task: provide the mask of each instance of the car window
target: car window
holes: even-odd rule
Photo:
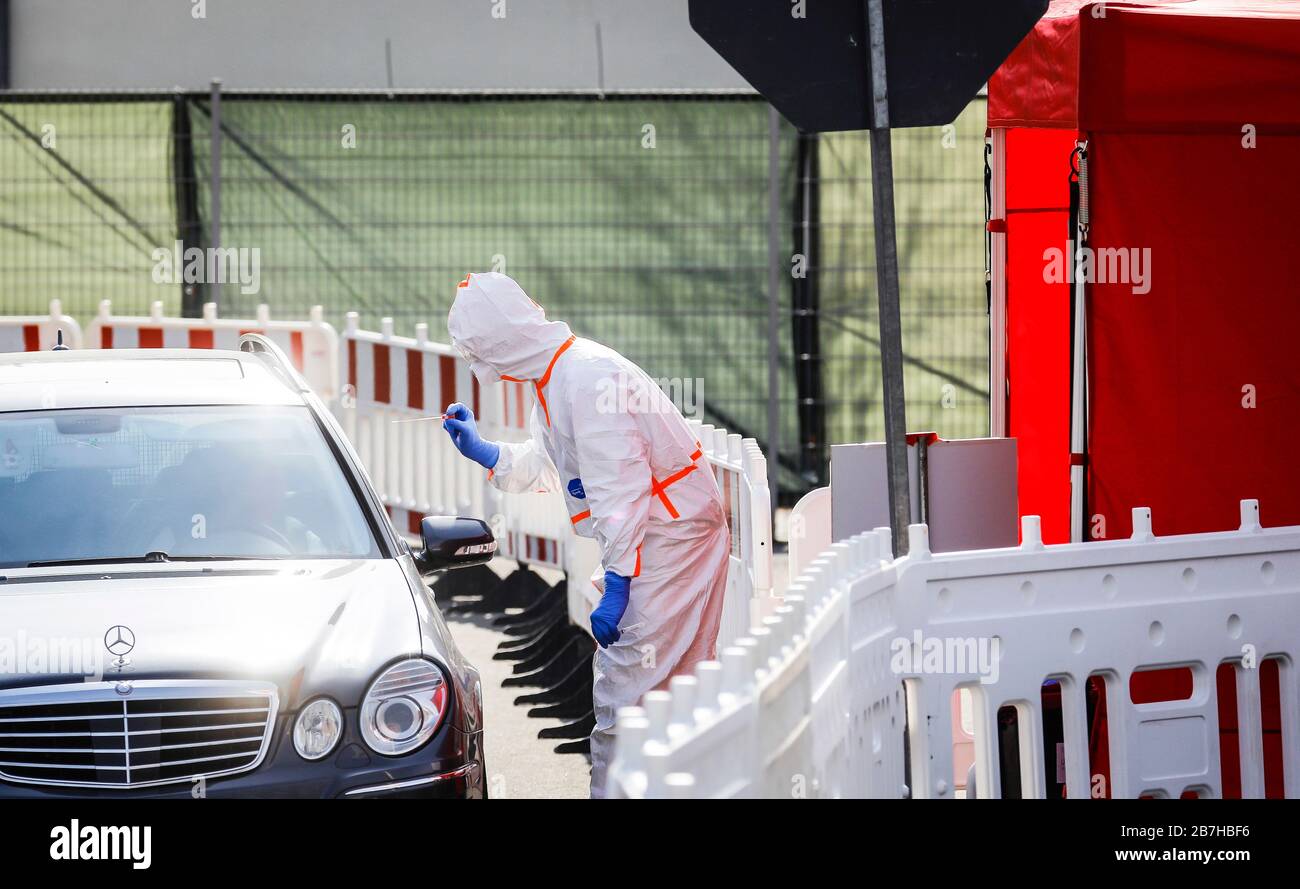
[[[141,557],[155,551],[173,557],[287,558],[376,557],[376,543],[354,491],[309,409],[303,406],[207,406],[60,410],[0,415],[0,566],[26,565],[32,562]]]

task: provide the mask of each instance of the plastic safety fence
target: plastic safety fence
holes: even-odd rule
[[[1026,797],[1255,797],[1300,795],[1300,690],[1294,668],[1300,639],[1300,527],[1261,529],[1257,501],[1242,501],[1239,531],[1155,538],[1149,509],[1134,509],[1132,540],[1044,546],[1037,517],[1024,518],[1019,548],[930,555],[926,525],[911,526],[909,556],[892,559],[887,528],[837,543],[807,570],[773,615],[713,661],[619,713],[610,795],[629,797],[864,797],[881,798]]]
[[[613,346],[677,390],[689,416],[761,440],[777,462],[784,502],[825,479],[829,443],[880,438],[869,154],[865,140],[855,135],[800,136],[783,123],[777,137],[781,219],[768,219],[768,106],[751,94],[534,95],[403,93],[224,93],[216,116],[207,92],[105,94],[9,93],[0,98],[0,311],[30,317],[60,298],[67,313],[87,324],[105,298],[123,315],[146,316],[159,300],[167,316],[199,317],[209,301],[226,317],[254,317],[260,303],[278,317],[302,318],[316,304],[337,329],[352,309],[371,330],[386,316],[405,337],[424,321],[437,341],[456,281],[469,271],[505,271],[578,332]],[[957,438],[985,433],[987,380],[982,198],[984,107],[980,99],[948,128],[895,133],[910,426]],[[778,389],[768,390],[769,269],[778,267]],[[769,401],[776,400],[780,453],[767,440]],[[213,139],[221,146],[219,170],[212,164]]]
[[[340,398],[334,410],[399,532],[411,536],[419,536],[421,517],[426,514],[465,515],[488,518],[499,535],[503,529],[499,515],[494,517],[487,504],[483,469],[461,457],[442,428],[441,415],[445,406],[458,401],[485,415],[492,413],[500,393],[495,390],[481,390],[465,361],[450,346],[430,341],[426,325],[418,325],[415,338],[395,337],[391,319],[384,319],[379,332],[360,330],[356,313],[349,313],[342,339]]]
[[[313,306],[306,321],[289,321],[271,318],[269,306],[262,304],[255,307],[255,317],[240,319],[219,318],[216,304],[205,304],[201,318],[166,317],[162,301],[153,303],[147,316],[120,316],[114,314],[112,302],[105,299],[84,333],[85,347],[97,349],[152,348],[237,350],[240,336],[249,333],[263,334],[278,345],[319,396],[328,403],[337,397],[339,374],[339,338],[333,326],[323,321],[321,306]]]
[[[82,344],[82,330],[77,321],[64,313],[61,301],[51,299],[48,314],[44,315],[0,317],[0,353],[11,352],[32,352],[53,349],[59,342],[62,334],[62,344],[70,348],[80,348]]]

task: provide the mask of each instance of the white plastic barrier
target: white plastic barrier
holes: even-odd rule
[[[772,597],[772,512],[765,457],[754,439],[747,439],[721,428],[692,421],[705,457],[712,469],[721,491],[731,533],[731,546],[726,598],[719,631],[719,646],[724,647],[743,634],[754,622],[763,618],[778,604]]]
[[[82,347],[82,329],[74,319],[64,314],[59,299],[51,300],[49,314],[45,316],[10,316],[0,317],[0,353],[15,352],[48,351],[56,345],[58,332],[62,331],[64,345],[74,349]]]
[[[794,583],[807,566],[819,555],[832,544],[832,526],[831,487],[815,488],[803,496],[791,510],[788,520],[788,574],[790,583]]]
[[[268,305],[259,305],[255,319],[223,319],[217,317],[217,306],[212,303],[205,304],[202,318],[168,317],[164,315],[162,301],[153,302],[149,316],[113,316],[110,300],[100,302],[98,314],[87,327],[84,340],[86,348],[172,348],[237,349],[239,337],[245,333],[262,333],[280,346],[322,399],[331,403],[338,395],[339,365],[339,338],[333,327],[324,321],[321,306],[314,306],[307,321],[271,320]]]
[[[1269,659],[1279,664],[1284,795],[1300,796],[1300,699],[1295,666],[1300,650],[1300,527],[1261,529],[1256,501],[1243,501],[1240,531],[1153,538],[1148,509],[1135,509],[1131,540],[1043,546],[1037,517],[1024,518],[1019,548],[930,555],[925,525],[911,526],[908,557],[889,559],[887,532],[880,529],[834,545],[810,566],[775,614],[713,662],[621,713],[609,793],[626,797],[954,797],[952,701],[959,688],[970,690],[974,728],[974,767],[978,797],[1001,796],[996,715],[1006,705],[1017,711],[1023,796],[1044,797],[1042,690],[1046,680],[1060,683],[1066,795],[1086,799],[1098,788],[1090,767],[1085,685],[1095,675],[1105,683],[1111,797],[1221,796],[1219,714],[1215,670],[1230,663],[1235,674],[1242,796],[1263,796],[1264,751],[1258,665]],[[1190,667],[1194,689],[1186,700],[1134,704],[1128,686],[1135,671]],[[905,764],[904,725],[909,733],[910,761]]]

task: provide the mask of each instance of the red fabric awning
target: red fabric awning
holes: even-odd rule
[[[1054,0],[1048,12],[989,81],[989,125],[993,127],[1053,127],[1095,132],[1193,132],[1226,127],[1238,130],[1249,123],[1259,131],[1300,131],[1300,0],[1143,0],[1127,3]]]
[[[1090,229],[1087,247],[1122,271],[1142,262],[1141,282],[1124,273],[1087,283],[1087,444],[1083,539],[1128,537],[1132,507],[1150,507],[1157,536],[1236,529],[1241,499],[1258,498],[1263,526],[1300,524],[1300,463],[1293,454],[1300,435],[1300,365],[1295,361],[1300,267],[1293,221],[1300,200],[1300,0],[1154,0],[1123,4],[1054,0],[1048,13],[989,82],[989,125],[1004,132],[1008,430],[1018,441],[1020,514],[1041,514],[1045,541],[1069,538],[1070,284],[1044,280],[1045,250],[1069,250],[1069,164],[1075,138],[1088,142]],[[1242,796],[1232,717],[1220,730],[1223,796]],[[1284,762],[1265,735],[1265,795],[1279,795]],[[1279,726],[1280,704],[1264,669],[1259,671],[1263,725]],[[1179,676],[1161,670],[1148,690],[1163,699],[1179,698]],[[1108,738],[1104,727],[1089,740],[1091,761],[1106,775]]]

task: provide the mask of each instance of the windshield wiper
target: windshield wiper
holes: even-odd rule
[[[242,557],[214,555],[171,556],[161,551],[152,551],[141,556],[111,557],[95,557],[71,559],[34,561],[26,564],[28,568],[105,564],[130,564],[201,561],[222,561],[238,559]]]

